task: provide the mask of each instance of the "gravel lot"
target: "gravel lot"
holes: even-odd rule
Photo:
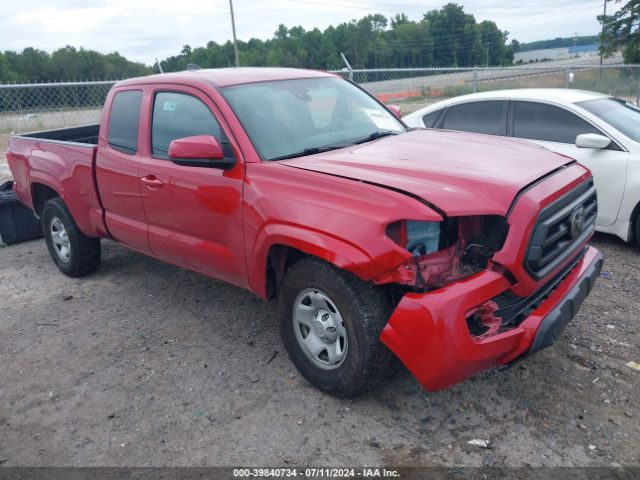
[[[639,361],[640,251],[611,237],[598,235],[594,242],[607,256],[603,274],[589,299],[555,346],[539,353],[521,366],[504,372],[490,371],[438,394],[423,391],[407,371],[400,371],[382,387],[355,400],[338,400],[316,390],[298,375],[283,350],[274,323],[274,309],[247,292],[162,263],[128,251],[112,242],[103,242],[103,264],[98,271],[85,279],[70,279],[59,273],[49,258],[42,239],[0,249],[0,462],[7,466],[148,466],[221,465],[282,466],[286,465],[495,466],[640,466],[640,374],[625,366],[629,360]],[[490,439],[489,449],[468,445],[470,439]]]
[[[314,389],[298,374],[284,353],[274,323],[274,308],[244,291],[139,255],[108,241],[103,242],[103,264],[95,274],[83,279],[69,279],[56,270],[41,239],[0,249],[0,464],[8,466],[238,466],[358,466],[640,466],[640,374],[625,366],[628,361],[640,361],[640,250],[609,236],[597,235],[593,243],[605,253],[604,273],[580,312],[556,344],[513,369],[504,372],[490,371],[438,394],[423,391],[407,371],[400,371],[379,389],[355,400],[337,400]],[[0,135],[0,182],[11,179],[3,157],[7,137]],[[468,445],[472,439],[490,440],[489,449]]]

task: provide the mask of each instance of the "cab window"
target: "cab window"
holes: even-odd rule
[[[174,92],[158,92],[155,96],[153,110],[151,133],[151,152],[153,157],[164,159],[168,159],[169,144],[176,139],[199,135],[210,135],[216,138],[224,148],[224,140],[220,125],[208,107],[200,100],[191,95]]]
[[[134,155],[137,151],[138,133],[138,129],[142,92],[137,90],[135,91],[122,91],[115,94],[112,102],[108,126],[108,143],[110,147],[116,150],[129,155]]]

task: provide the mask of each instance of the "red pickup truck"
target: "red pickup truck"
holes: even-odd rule
[[[587,244],[594,232],[597,200],[590,171],[569,158],[520,141],[476,134],[408,128],[388,109],[353,83],[327,73],[301,70],[248,68],[192,71],[121,81],[108,93],[100,124],[11,137],[8,156],[18,198],[41,218],[47,245],[56,266],[70,277],[91,273],[100,264],[100,238],[112,239],[131,249],[245,288],[266,300],[277,299],[279,328],[286,350],[298,369],[314,386],[341,396],[353,396],[374,385],[389,369],[395,354],[427,390],[439,390],[496,365],[509,365],[551,344],[577,311],[599,275],[602,255]]]

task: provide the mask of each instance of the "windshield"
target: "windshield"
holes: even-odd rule
[[[634,105],[621,99],[605,98],[600,99],[578,102],[577,105],[592,113],[618,130],[636,142],[640,142],[640,109]]]
[[[241,122],[262,159],[270,160],[315,153],[327,149],[338,148],[389,134],[404,132],[406,128],[379,103],[361,90],[343,79],[335,78],[314,78],[266,82],[226,87],[222,89],[222,93]]]

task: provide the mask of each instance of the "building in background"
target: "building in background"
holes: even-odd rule
[[[586,45],[566,47],[559,48],[545,49],[518,52],[514,54],[514,63],[525,63],[555,60],[563,60],[578,57],[587,57],[598,56],[598,49],[599,45],[595,44],[590,45]]]

